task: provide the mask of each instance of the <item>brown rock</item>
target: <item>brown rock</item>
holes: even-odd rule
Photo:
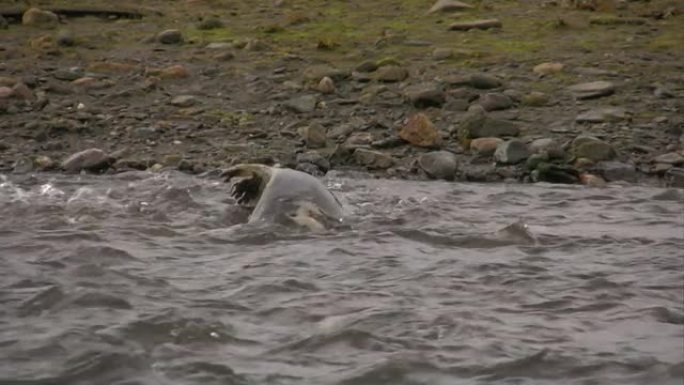
[[[497,19],[487,19],[483,20],[480,20],[468,22],[458,22],[454,23],[449,26],[449,30],[461,31],[465,31],[473,29],[481,29],[502,28],[502,23]]]
[[[12,97],[29,102],[35,100],[35,96],[29,87],[22,83],[16,83],[12,89]]]
[[[606,185],[606,183],[604,179],[599,176],[592,174],[586,173],[582,173],[579,177],[580,183],[591,187],[602,187]]]
[[[376,78],[378,81],[390,83],[391,82],[399,82],[405,80],[409,75],[408,71],[405,68],[394,65],[387,65],[389,66],[384,66],[378,69],[376,73]]]
[[[327,131],[325,127],[319,123],[314,123],[300,128],[298,132],[309,148],[318,148],[325,147],[327,142]]]
[[[136,71],[138,67],[134,64],[111,62],[95,62],[88,66],[88,71],[92,72],[109,73],[123,73]]]
[[[58,16],[54,13],[49,11],[42,10],[38,8],[32,7],[25,12],[22,17],[22,24],[27,25],[42,25],[53,26],[58,24],[59,20]]]
[[[324,94],[330,94],[334,92],[335,90],[335,86],[334,82],[330,77],[326,76],[320,80],[315,89]]]
[[[543,76],[554,73],[557,73],[562,71],[564,67],[564,64],[555,62],[547,62],[536,65],[533,69],[533,72],[538,75]]]
[[[365,166],[372,169],[386,169],[392,166],[394,162],[392,157],[388,154],[381,152],[360,148],[355,149],[353,154],[355,159],[358,164]]]
[[[186,78],[190,76],[190,74],[186,67],[182,65],[178,64],[179,65],[174,65],[161,69],[158,74],[161,78],[170,79]]]
[[[504,140],[500,138],[492,137],[487,137],[483,138],[479,138],[473,139],[470,143],[470,149],[476,154],[485,156],[489,156],[493,155],[499,145],[503,144]]]
[[[92,148],[74,154],[62,162],[62,168],[67,172],[78,172],[82,170],[87,170],[94,171],[105,167],[109,163],[110,159],[102,149]]]
[[[399,131],[399,136],[404,140],[415,146],[432,148],[433,147],[439,147],[442,142],[442,138],[439,132],[434,125],[426,115],[422,113],[418,113],[418,114],[411,116],[404,127]]]

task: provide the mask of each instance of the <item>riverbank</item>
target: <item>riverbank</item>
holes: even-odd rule
[[[263,3],[189,0],[172,2],[145,1],[142,7],[90,8],[45,6],[56,13],[0,9],[6,17],[0,52],[0,168],[6,172],[67,171],[118,172],[131,169],[179,169],[193,174],[242,162],[275,163],[320,175],[331,169],[364,170],[383,177],[414,179],[434,178],[479,181],[505,181],[601,184],[610,180],[684,187],[684,50],[678,38],[684,35],[683,9],[676,1],[626,2],[599,1],[569,2],[512,1],[442,2],[446,9],[432,9],[433,1],[368,1],[338,2],[284,1]]]

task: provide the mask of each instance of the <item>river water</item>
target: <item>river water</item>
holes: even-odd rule
[[[377,180],[331,174],[325,181],[347,209],[349,224],[329,233],[313,234],[280,227],[254,228],[243,225],[247,213],[233,204],[226,185],[209,176],[137,172],[110,176],[0,175],[0,384],[295,384],[299,385],[452,384],[681,384],[684,373],[684,191],[641,187],[586,188],[579,186],[479,184]]]

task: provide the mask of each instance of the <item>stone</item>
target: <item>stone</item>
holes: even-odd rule
[[[417,108],[440,107],[444,104],[446,100],[445,93],[437,86],[429,84],[418,84],[420,85],[409,86],[404,92],[405,96],[411,103],[411,104]]]
[[[225,52],[220,52],[213,55],[212,57],[214,60],[221,61],[227,61],[231,60],[235,58],[235,54],[231,51],[223,51]]]
[[[502,93],[486,93],[480,97],[478,103],[487,111],[504,110],[513,107],[513,101],[509,97]]]
[[[497,77],[487,74],[481,73],[479,74],[474,74],[467,78],[467,84],[474,88],[479,89],[491,89],[501,87],[501,81]]]
[[[197,29],[200,30],[210,30],[217,29],[225,27],[224,26],[223,22],[219,19],[215,17],[211,17],[204,19],[197,23]]]
[[[494,153],[494,158],[498,163],[507,164],[516,164],[526,159],[530,155],[526,144],[518,139],[511,139],[499,145]]]
[[[326,76],[320,80],[315,89],[324,94],[330,94],[334,92],[335,92],[335,86],[334,82],[330,77]]]
[[[335,67],[325,64],[319,64],[321,65],[316,65],[306,68],[303,73],[306,80],[314,82],[319,82],[323,77],[328,77],[335,81],[340,81],[345,79],[349,74]]]
[[[13,174],[24,174],[32,172],[34,169],[34,164],[33,160],[29,157],[20,157],[14,162],[12,170]]]
[[[483,29],[501,28],[502,24],[500,20],[496,19],[485,19],[481,20],[478,20],[466,22],[456,22],[451,24],[447,29],[454,31],[466,31],[474,29],[478,29],[485,30]]]
[[[390,167],[394,164],[393,158],[388,154],[382,152],[370,150],[362,148],[356,148],[354,151],[353,156],[356,162],[361,165],[365,166],[371,169],[386,169]]]
[[[37,156],[34,160],[34,165],[38,171],[46,171],[54,168],[56,164],[55,163],[50,157],[46,156]]]
[[[234,45],[232,43],[226,42],[213,42],[206,45],[205,48],[212,50],[229,50],[233,49]]]
[[[133,132],[137,137],[144,138],[149,138],[154,137],[158,135],[158,131],[155,127],[149,126],[144,126],[140,127],[136,127],[133,131]]]
[[[560,72],[564,69],[564,65],[562,63],[552,62],[547,62],[536,65],[533,69],[533,72],[538,75],[543,76]]]
[[[311,164],[316,166],[320,170],[325,173],[330,169],[330,164],[329,160],[319,153],[315,151],[310,151],[298,154],[297,153],[296,160],[297,164]]]
[[[444,60],[450,59],[453,55],[453,50],[450,48],[435,48],[432,53],[432,58],[439,61]]]
[[[377,70],[375,78],[379,81],[388,83],[395,82],[399,82],[405,80],[409,75],[408,71],[404,68],[399,66],[393,65],[389,65],[381,67]]]
[[[442,138],[439,132],[429,118],[425,114],[419,113],[410,117],[404,127],[400,130],[399,135],[405,141],[415,146],[431,148],[440,146],[442,142]]]
[[[376,71],[379,68],[376,62],[372,61],[365,61],[361,63],[354,69],[358,72],[363,73],[368,73]]]
[[[558,165],[551,163],[541,162],[531,174],[533,181],[538,182],[556,183],[565,184],[576,184],[579,180],[579,172],[570,166],[562,165]]]
[[[562,157],[563,151],[559,143],[555,139],[551,138],[540,138],[532,141],[528,146],[528,148],[532,154],[546,154],[550,156],[559,155],[554,157]]]
[[[344,143],[345,147],[353,148],[363,146],[370,146],[373,141],[373,137],[371,133],[367,132],[354,132],[346,139]]]
[[[325,147],[327,143],[327,131],[325,127],[319,123],[315,122],[307,126],[300,127],[298,131],[299,134],[305,142],[306,146],[310,148],[318,148]]]
[[[0,99],[9,99],[12,95],[12,88],[3,86],[1,87],[0,88]]]
[[[344,139],[350,135],[357,127],[356,125],[349,123],[345,123],[334,126],[327,132],[327,137],[334,140]]]
[[[166,44],[179,44],[183,42],[183,37],[181,31],[176,29],[168,29],[158,33],[156,38],[159,43]]]
[[[139,68],[136,65],[127,63],[107,62],[95,62],[90,64],[86,69],[91,72],[104,73],[123,73],[136,71]]]
[[[684,188],[684,168],[671,168],[665,173],[665,177],[666,181],[668,187],[680,188]]]
[[[578,99],[590,99],[597,98],[610,95],[615,92],[615,87],[614,83],[607,81],[596,81],[592,82],[582,83],[568,87],[568,90]]]
[[[57,25],[59,21],[59,17],[54,13],[50,11],[42,10],[38,8],[33,7],[24,12],[22,19],[22,25],[42,26],[44,25],[49,26],[53,26]]]
[[[448,12],[461,11],[475,8],[473,6],[456,0],[439,0],[426,12],[429,14],[441,12]]]
[[[75,153],[62,162],[61,167],[67,172],[78,172],[82,170],[96,171],[106,167],[110,163],[110,159],[103,150],[96,148],[92,148]]]
[[[82,68],[78,67],[74,67],[66,69],[59,69],[55,71],[52,75],[57,79],[67,81],[73,81],[81,78],[84,76],[84,72]]]
[[[28,86],[21,82],[19,82],[12,87],[12,97],[23,101],[30,102],[36,99],[34,94]]]
[[[606,181],[602,178],[599,176],[593,174],[587,173],[583,173],[579,175],[579,180],[581,184],[591,187],[603,187],[606,185]]]
[[[173,106],[177,107],[184,108],[190,107],[196,105],[199,101],[196,96],[190,95],[179,95],[172,98],[169,103]]]
[[[295,170],[307,173],[316,177],[321,177],[325,175],[325,172],[322,170],[317,166],[313,164],[305,162],[300,162],[302,163],[297,163],[295,167]]]
[[[0,30],[4,30],[9,28],[9,24],[7,20],[1,15],[0,16]]]
[[[318,97],[315,95],[303,95],[301,96],[295,97],[284,102],[283,106],[287,109],[297,113],[309,113],[314,111],[318,102]]]
[[[572,143],[571,146],[574,155],[578,158],[586,158],[596,162],[615,159],[614,158],[618,155],[612,145],[604,141],[594,137],[581,135],[575,138]]]
[[[458,136],[462,139],[469,139],[489,137],[503,137],[518,136],[521,130],[516,123],[504,120],[496,119],[487,116],[485,111],[468,111],[464,118],[460,123],[458,130]]]
[[[580,157],[582,158],[577,158],[574,163],[574,167],[578,168],[579,169],[587,169],[592,168],[594,167],[596,163],[594,160],[588,158],[584,158]]]
[[[656,163],[661,163],[674,165],[676,166],[684,164],[684,157],[682,154],[674,152],[663,154],[655,157],[653,160]]]
[[[637,182],[637,170],[634,164],[617,161],[603,161],[597,163],[594,168],[599,171],[605,180],[610,181],[620,181]]]
[[[615,122],[621,121],[627,119],[628,115],[625,109],[620,107],[605,107],[603,108],[593,109],[578,115],[575,120],[578,123],[592,123]]]
[[[453,180],[457,170],[457,162],[456,157],[453,153],[446,151],[436,151],[423,154],[418,158],[418,164],[423,171],[429,176],[436,179],[440,179]]]
[[[76,40],[73,34],[70,30],[65,29],[61,29],[57,34],[56,41],[59,46],[68,47],[70,47],[76,45]]]
[[[493,155],[496,150],[500,145],[504,143],[504,140],[499,138],[493,137],[486,137],[482,138],[478,138],[474,139],[470,142],[470,147],[471,151],[478,155],[483,156],[489,156]]]
[[[533,91],[529,93],[524,95],[523,96],[521,101],[523,105],[531,107],[540,107],[548,105],[550,103],[550,99],[549,95],[543,92]]]
[[[164,167],[176,167],[180,164],[183,159],[183,156],[179,154],[168,154],[170,155],[166,155],[162,158],[161,163]]]

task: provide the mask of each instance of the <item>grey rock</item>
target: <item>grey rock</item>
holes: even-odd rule
[[[360,148],[356,148],[353,154],[354,158],[358,164],[365,166],[372,169],[386,169],[392,166],[394,162],[392,157],[388,154],[382,152],[376,151]]]
[[[560,145],[555,139],[551,138],[541,138],[535,140],[530,143],[528,147],[531,153],[536,154],[546,153],[553,152],[561,149]]]
[[[666,164],[679,165],[684,164],[684,157],[682,154],[674,152],[670,152],[672,153],[668,153],[660,155],[654,158],[653,161],[657,163],[662,163]]]
[[[230,50],[235,46],[231,43],[225,42],[214,42],[207,44],[205,48],[213,50]]]
[[[419,108],[436,107],[441,107],[446,101],[445,93],[436,85],[426,84],[417,85],[408,87],[405,91],[405,95],[415,107]]]
[[[307,163],[308,164],[312,164],[319,168],[321,171],[326,172],[330,169],[330,163],[327,158],[315,151],[310,151],[298,154],[295,161],[299,164]]]
[[[571,146],[574,155],[578,158],[586,158],[596,162],[614,159],[617,155],[616,151],[612,145],[604,141],[594,137],[581,135],[575,138],[572,143]]]
[[[601,174],[606,181],[620,181],[637,182],[637,170],[634,164],[626,163],[618,161],[603,161],[597,163],[595,167]]]
[[[317,177],[321,177],[325,175],[325,172],[323,171],[317,166],[311,163],[303,162],[302,163],[298,163],[295,168],[295,169]]]
[[[156,128],[155,127],[147,126],[142,126],[144,127],[139,127],[135,128],[133,132],[137,137],[146,138],[157,136],[158,132]]]
[[[327,131],[327,137],[334,140],[344,139],[352,133],[357,127],[356,125],[349,123],[344,123],[333,127]]]
[[[408,71],[405,68],[394,65],[388,65],[380,68],[376,73],[376,79],[379,81],[388,83],[395,82],[399,82],[405,80],[409,75]]]
[[[84,76],[85,72],[82,68],[78,67],[73,67],[66,69],[61,69],[57,70],[52,74],[54,78],[61,80],[68,81],[72,81],[80,78]]]
[[[582,83],[568,87],[568,90],[578,99],[589,99],[601,97],[610,95],[615,92],[615,87],[614,83],[607,81],[596,81],[592,82]]]
[[[96,148],[91,148],[72,155],[62,162],[61,167],[67,172],[77,172],[84,170],[95,171],[105,167],[109,164],[110,159],[103,150]]]
[[[443,108],[448,111],[465,111],[468,109],[469,105],[469,101],[466,99],[453,99],[448,101],[444,104]]]
[[[521,130],[516,123],[510,121],[492,118],[486,115],[483,111],[473,110],[468,112],[460,124],[459,129],[459,137],[464,138],[505,137],[518,136]]]
[[[450,152],[444,151],[434,151],[421,155],[418,159],[418,164],[431,178],[452,180],[456,174],[457,168],[457,163],[455,155]]]
[[[436,13],[441,12],[448,12],[461,11],[475,8],[472,5],[464,3],[460,1],[454,0],[439,0],[428,10],[428,14]]]
[[[293,111],[297,113],[309,113],[314,111],[318,102],[318,97],[315,95],[303,95],[291,99],[284,102],[283,105],[286,109]]]
[[[497,88],[501,86],[501,81],[497,77],[482,73],[480,74],[475,74],[469,77],[468,84],[472,87],[478,89],[490,89]]]
[[[24,174],[32,172],[34,169],[34,164],[33,160],[29,157],[19,157],[14,163],[12,172],[15,174]]]
[[[449,48],[435,48],[432,53],[432,58],[439,61],[448,59],[452,57],[453,55],[453,50]]]
[[[510,108],[513,106],[513,102],[511,98],[502,93],[486,93],[480,97],[478,103],[487,111],[491,111],[502,110]]]
[[[365,61],[361,63],[356,67],[356,71],[362,73],[368,73],[376,71],[378,68],[378,64],[372,61]]]
[[[624,108],[618,107],[604,107],[606,108],[601,108],[590,110],[581,114],[576,117],[576,122],[581,123],[591,123],[614,122],[625,120],[628,116],[627,112]]]
[[[190,107],[196,105],[199,101],[195,96],[191,95],[178,95],[180,96],[176,96],[171,99],[170,104],[176,107],[185,108]]]
[[[319,82],[322,78],[327,77],[331,78],[334,82],[339,82],[343,80],[349,76],[349,73],[341,70],[335,67],[325,64],[321,64],[308,67],[303,72],[305,79],[314,82]]]
[[[183,37],[181,31],[176,29],[170,29],[160,32],[157,36],[157,41],[163,44],[177,44],[182,43]]]
[[[668,186],[678,188],[684,188],[684,168],[672,168],[666,172],[665,176]]]
[[[307,147],[312,148],[318,148],[325,147],[327,142],[327,131],[325,127],[319,123],[315,122],[309,125],[298,128],[298,132],[302,138],[305,142]]]
[[[505,142],[498,146],[494,154],[494,158],[498,163],[507,164],[516,164],[528,158],[530,154],[526,144],[518,139],[513,139]]]

